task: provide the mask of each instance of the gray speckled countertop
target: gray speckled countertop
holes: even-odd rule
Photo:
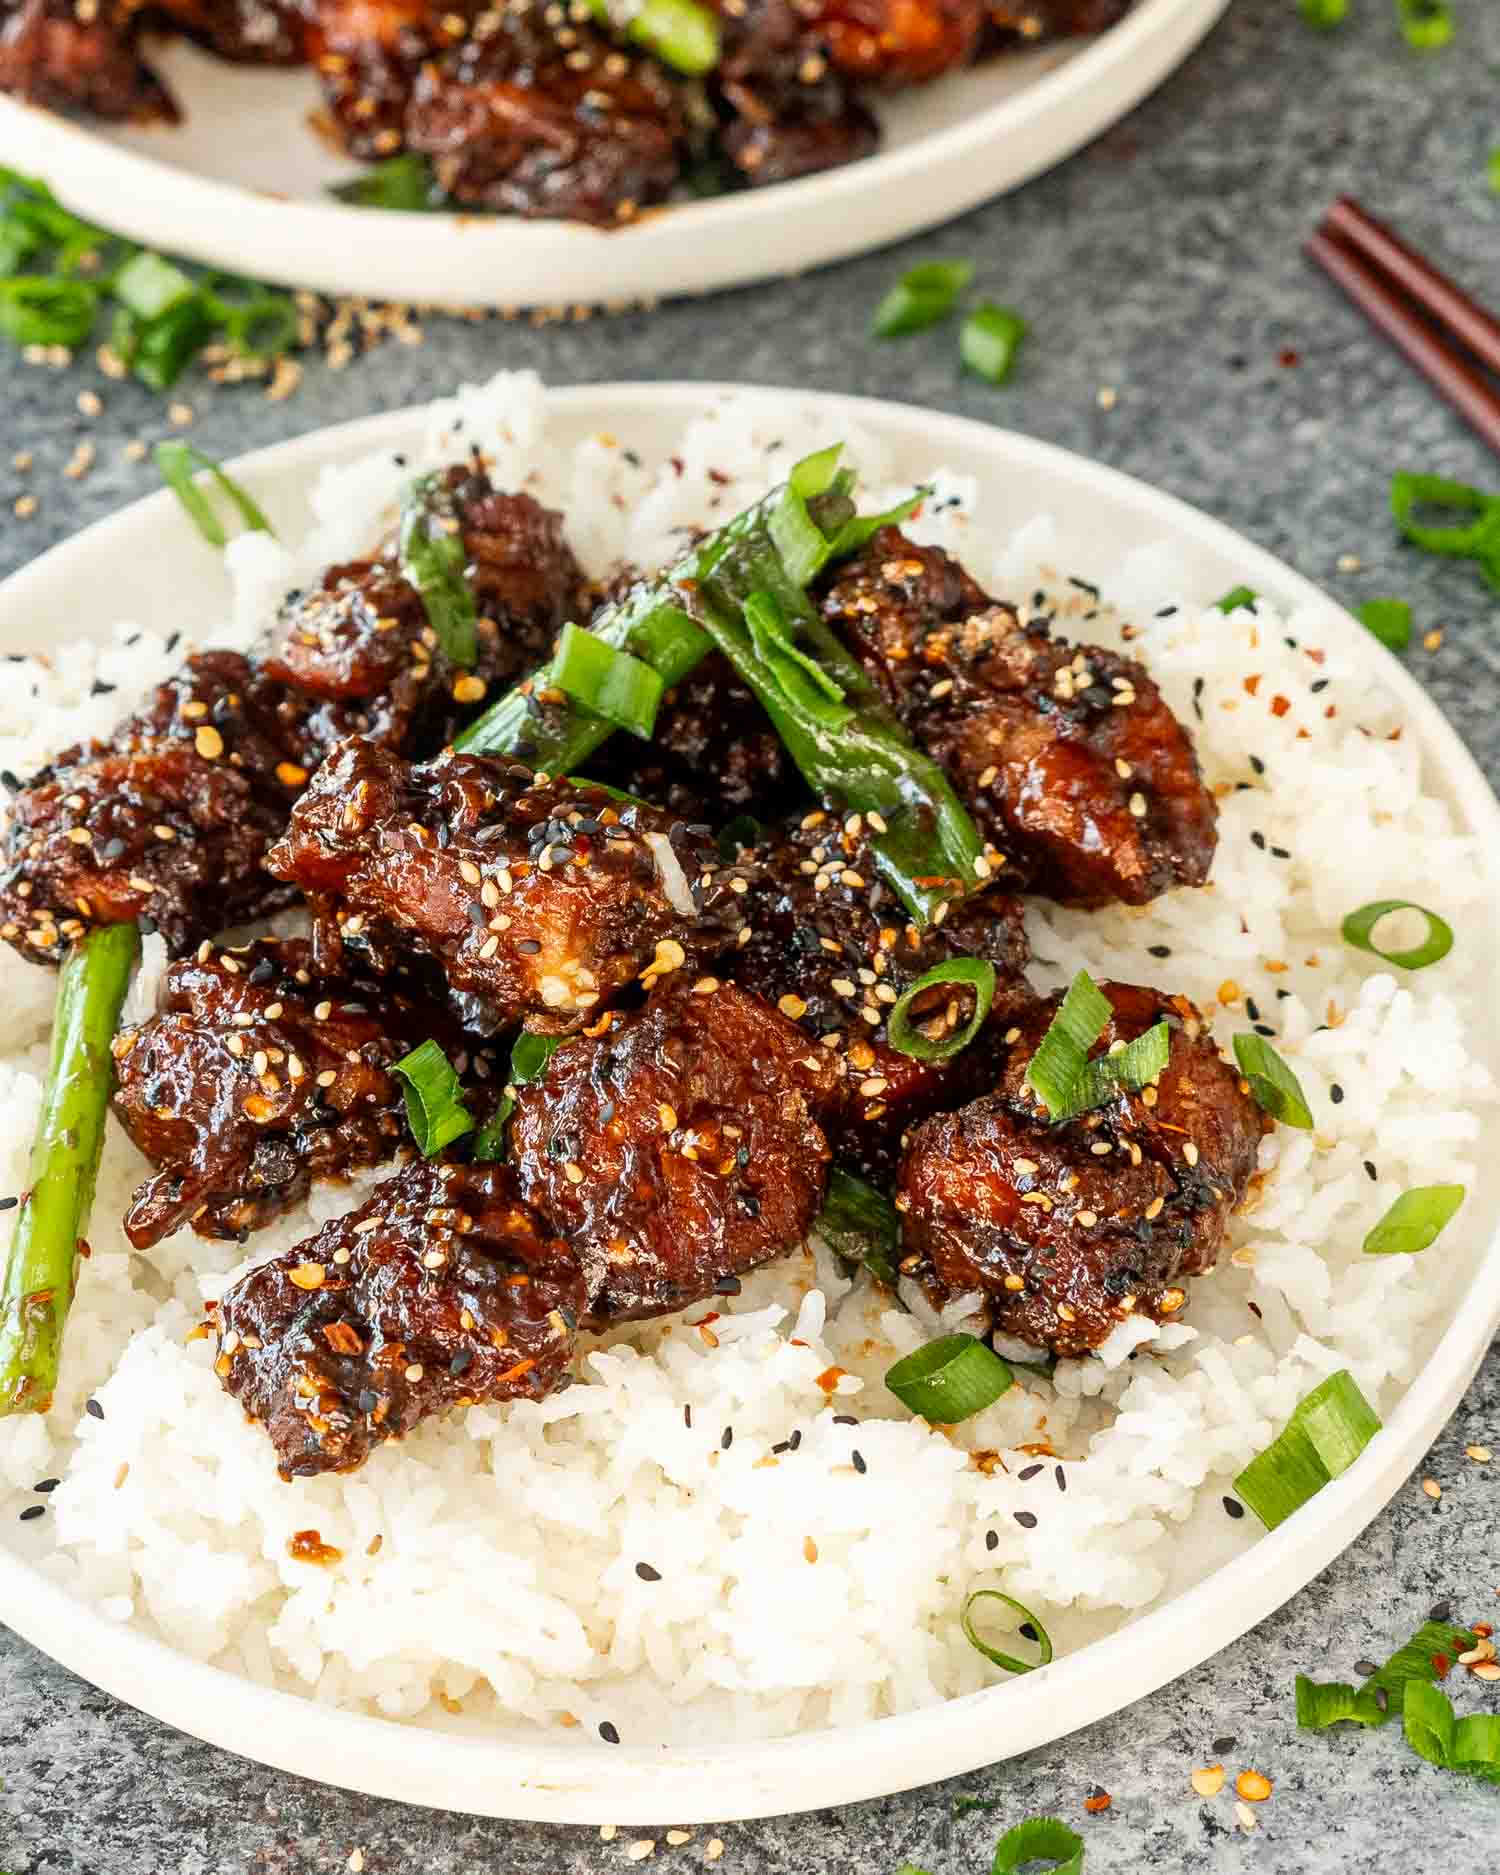
[[[1500,781],[1500,618],[1473,568],[1402,551],[1384,514],[1387,476],[1401,464],[1500,486],[1500,468],[1300,259],[1297,241],[1327,199],[1347,188],[1500,303],[1500,201],[1485,185],[1485,157],[1500,140],[1500,4],[1459,0],[1460,43],[1424,60],[1400,44],[1392,0],[1355,0],[1353,24],[1324,37],[1302,27],[1293,0],[1237,0],[1223,26],[1153,98],[1078,157],[1025,189],[905,248],[783,284],[586,324],[549,327],[428,320],[420,349],[391,347],[339,374],[313,362],[299,396],[274,405],[252,390],[188,388],[199,444],[222,456],[330,422],[414,401],[502,365],[534,365],[555,382],[676,376],[782,382],[892,396],[1007,423],[1123,467],[1209,509],[1348,599],[1401,594],[1443,642],[1409,657],[1492,777]],[[1500,1792],[1435,1770],[1409,1752],[1396,1730],[1314,1739],[1295,1731],[1291,1685],[1299,1668],[1343,1678],[1361,1656],[1382,1657],[1440,1597],[1474,1620],[1500,1611],[1500,1468],[1467,1460],[1466,1444],[1500,1445],[1500,1361],[1493,1354],[1450,1427],[1394,1502],[1333,1566],[1261,1628],[1152,1698],[1063,1742],[958,1783],[814,1816],[723,1827],[722,1869],[735,1875],[893,1875],[908,1860],[938,1875],[980,1875],[1000,1827],[1042,1810],[1085,1828],[1090,1875],[1126,1870],[1299,1872],[1480,1870],[1500,1861]],[[663,1831],[553,1829],[417,1811],[312,1785],[213,1751],[94,1691],[0,1628],[0,1869],[138,1875],[340,1870],[358,1845],[370,1875],[595,1875],[628,1868],[627,1843],[654,1834],[657,1866],[701,1867],[709,1829],[670,1849]],[[125,461],[124,443],[164,432],[161,401],[88,374],[24,368],[3,358],[0,573],[152,486],[150,469]],[[934,255],[974,256],[985,288],[1026,311],[1034,328],[1016,383],[1001,393],[960,379],[941,334],[879,349],[862,336],[869,305],[898,268]],[[1253,1836],[1235,1832],[1230,1795],[1205,1803],[1191,1794],[1187,1772],[1228,1735],[1230,1771],[1254,1763],[1277,1782]],[[85,435],[98,443],[97,465],[81,481],[60,471]],[[959,1788],[1004,1799],[999,1810],[952,1818]],[[1096,1782],[1114,1795],[1107,1815],[1085,1819],[1081,1802]],[[74,399],[90,383],[105,398],[102,416],[85,420]],[[11,519],[11,501],[30,489],[40,500],[30,520]],[[35,452],[29,476],[12,475],[11,449]],[[1441,1480],[1441,1500],[1422,1495],[1419,1476]]]

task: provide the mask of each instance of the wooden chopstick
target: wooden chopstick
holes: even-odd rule
[[[1459,340],[1479,360],[1500,372],[1500,322],[1351,198],[1340,197],[1306,245],[1306,251],[1471,426],[1500,455],[1500,390],[1473,362],[1446,342],[1445,334]]]

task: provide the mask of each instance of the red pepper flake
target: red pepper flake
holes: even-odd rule
[[[297,1531],[288,1541],[287,1550],[291,1560],[329,1566],[341,1559],[342,1551],[336,1547],[323,1542],[317,1529]]]
[[[1299,352],[1290,347],[1284,347],[1278,354],[1278,363],[1284,368],[1296,368],[1301,361]]]
[[[1478,1638],[1492,1638],[1494,1631],[1492,1625],[1487,1623],[1479,1623],[1474,1625],[1473,1632]]]
[[[1270,708],[1272,715],[1279,718],[1288,713],[1291,707],[1289,699],[1279,694],[1273,697]]]
[[[818,1387],[826,1393],[832,1394],[847,1371],[836,1365],[832,1365],[817,1377],[816,1383]]]
[[[1320,666],[1326,662],[1326,652],[1319,648],[1307,647],[1304,652],[1308,659]]]
[[[1108,1810],[1112,1802],[1111,1794],[1097,1787],[1092,1795],[1085,1799],[1084,1808],[1089,1814],[1099,1814]]]
[[[1445,1653],[1438,1653],[1431,1658],[1431,1663],[1437,1679],[1441,1680],[1446,1678],[1451,1668],[1450,1658]]]
[[[1257,673],[1247,677],[1243,681],[1243,689],[1252,697],[1256,695],[1261,681],[1261,674]]]

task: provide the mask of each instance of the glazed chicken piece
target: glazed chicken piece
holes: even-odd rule
[[[1117,23],[1129,10],[1134,0],[987,0],[984,27],[976,55],[980,58],[1058,37],[1083,36],[1100,33]]]
[[[748,908],[752,936],[723,966],[733,980],[777,1005],[845,1069],[839,1107],[824,1120],[837,1162],[884,1186],[890,1182],[906,1131],[943,1106],[959,1105],[993,1083],[998,1036],[1010,1009],[1034,997],[1022,974],[1028,953],[1019,900],[993,884],[953,905],[942,925],[918,930],[901,904],[878,879],[860,819],[816,810],[785,826],[776,840],[754,852]],[[890,1047],[885,1026],[890,1008],[910,985],[937,964],[958,956],[979,957],[996,965],[997,987],[988,1027],[970,1046],[944,1062],[924,1062]],[[944,987],[925,993],[914,1016],[930,1020],[954,999],[960,1026],[973,1011],[969,994]]]
[[[365,1204],[290,1251],[242,1276],[219,1302],[217,1374],[250,1417],[265,1423],[285,1479],[355,1469],[379,1443],[406,1434],[426,1417],[474,1404],[541,1398],[563,1382],[586,1295],[578,1262],[565,1245],[549,1237],[518,1195],[510,1168],[492,1162],[468,1167],[419,1161],[379,1186]]]
[[[826,45],[835,67],[860,83],[892,87],[926,83],[971,61],[988,17],[985,0],[814,0],[803,16]]]
[[[691,983],[675,980],[655,991],[641,1011],[615,1015],[606,1029],[560,1046],[539,1079],[518,1089],[510,1139],[523,1195],[578,1253],[587,1280],[589,1321],[601,1327],[622,1319],[671,1312],[716,1293],[737,1293],[739,1275],[798,1244],[821,1208],[830,1152],[817,1119],[836,1099],[838,1065],[768,1003],[708,976]]]
[[[0,0],[0,91],[59,112],[78,113],[110,121],[175,121],[179,114],[165,87],[140,55],[136,28],[140,10],[133,0],[102,0],[91,18],[82,17],[74,0]]]
[[[150,0],[142,10],[149,31],[173,27],[209,48],[220,57],[236,63],[291,65],[305,63],[307,56],[307,31],[302,9],[296,0]]]
[[[1100,986],[1115,1012],[1094,1053],[1134,1039],[1163,1018],[1172,1028],[1169,1064],[1153,1087],[1117,1093],[1106,1105],[1057,1126],[1047,1125],[1024,1073],[1062,999],[1053,995],[1012,1024],[1014,1039],[996,1091],[959,1110],[930,1119],[916,1131],[900,1166],[898,1197],[906,1244],[936,1303],[977,1291],[989,1307],[995,1331],[1065,1357],[1088,1352],[1132,1313],[1167,1320],[1185,1304],[1184,1280],[1212,1268],[1230,1215],[1256,1170],[1258,1144],[1268,1124],[1234,1069],[1222,1059],[1192,1003],[1144,988],[1108,982]]]
[[[587,590],[556,516],[525,495],[503,495],[471,464],[446,471],[446,494],[468,553],[468,574],[480,613],[478,669],[460,673],[443,657],[417,594],[401,577],[389,547],[375,559],[333,569],[313,591],[292,594],[259,659],[221,650],[196,655],[106,742],[68,749],[17,794],[0,835],[0,935],[36,962],[57,962],[71,940],[96,923],[142,919],[179,956],[213,933],[285,906],[295,895],[262,867],[266,849],[284,828],[293,803],[331,746],[357,732],[417,755],[433,751],[497,689],[548,646],[561,621],[587,606]]]
[[[823,612],[884,690],[915,739],[943,765],[985,834],[1008,858],[1012,883],[1074,905],[1144,904],[1174,886],[1203,884],[1215,851],[1217,809],[1202,780],[1191,741],[1142,665],[1098,646],[1077,647],[1050,635],[1046,621],[1023,622],[1012,607],[991,602],[942,549],[918,547],[894,527],[877,533],[863,555],[845,565],[823,599]]]
[[[391,1066],[426,1039],[436,1039],[467,1084],[471,1111],[481,1115],[495,1104],[484,1094],[490,1063],[470,1050],[442,1007],[413,987],[356,976],[331,981],[312,976],[311,948],[305,941],[268,939],[216,952],[205,943],[194,956],[169,967],[160,1012],[116,1035],[114,1112],[137,1148],[159,1168],[135,1193],[124,1224],[133,1245],[143,1250],[190,1221],[201,1237],[243,1239],[304,1198],[313,1182],[345,1177],[411,1149],[402,1087]]]
[[[454,1010],[466,1026],[488,1035],[521,1019],[540,1033],[566,1033],[581,1027],[637,979],[647,984],[731,943],[744,923],[745,869],[724,866],[711,840],[656,809],[619,803],[598,787],[535,778],[525,766],[500,758],[447,752],[429,764],[414,767],[369,741],[353,738],[335,751],[298,804],[286,835],[268,857],[269,869],[313,899],[318,956],[332,969],[345,945],[357,945],[382,972],[406,954],[426,958],[443,970]]]
[[[719,140],[726,158],[752,187],[788,180],[846,164],[871,153],[879,142],[878,127],[869,112],[851,96],[846,79],[830,62],[825,35],[812,8],[813,21],[789,0],[715,0],[721,16],[722,53],[714,78],[714,96],[723,120]]]
[[[309,21],[307,31],[308,58],[316,70],[341,143],[352,155],[365,161],[390,156],[403,148],[405,117],[416,75],[422,63],[454,42],[453,25],[467,31],[469,8],[434,7],[428,0],[306,0]]]
[[[440,187],[464,205],[528,217],[559,217],[605,226],[618,225],[665,198],[678,178],[687,125],[678,91],[661,66],[620,48],[586,24],[553,22],[536,0],[484,12],[457,45],[421,65],[403,127],[407,146],[431,157]]]

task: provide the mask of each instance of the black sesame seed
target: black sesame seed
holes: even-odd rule
[[[1264,775],[1266,771],[1266,766],[1263,760],[1255,755],[1251,754],[1248,759],[1253,772],[1258,775]]]
[[[1167,958],[1172,954],[1170,946],[1159,944],[1149,947],[1148,954],[1161,960]]]
[[[789,1444],[790,1449],[794,1451],[800,1448],[802,1440],[802,1433],[800,1428],[794,1430],[790,1437]]]
[[[1377,1663],[1367,1660],[1362,1660],[1355,1663],[1354,1670],[1360,1677],[1368,1677],[1378,1671]]]
[[[1344,1091],[1338,1083],[1332,1083],[1329,1090],[1330,1098],[1333,1104],[1341,1104],[1344,1098]]]
[[[378,1404],[378,1397],[376,1393],[367,1389],[360,1392],[357,1399],[357,1405],[360,1412],[367,1414],[373,1412]]]
[[[1018,1480],[1027,1481],[1040,1473],[1045,1467],[1039,1462],[1028,1466],[1018,1473]]]
[[[1215,1756],[1223,1756],[1234,1750],[1237,1744],[1237,1738],[1231,1734],[1213,1740],[1211,1750]]]
[[[1282,847],[1273,845],[1269,850],[1272,856],[1282,859],[1289,859],[1291,856],[1289,850]]]
[[[1035,1642],[1039,1641],[1039,1634],[1031,1622],[1023,1622],[1018,1629],[1020,1636],[1028,1641]]]
[[[49,1477],[38,1482],[32,1487],[36,1493],[47,1494],[56,1489],[61,1481],[55,1477]]]
[[[1015,1521],[1022,1527],[1026,1529],[1031,1529],[1036,1527],[1038,1523],[1038,1518],[1033,1512],[1021,1510],[1013,1513]]]
[[[856,1416],[845,1414],[834,1415],[833,1423],[840,1425],[857,1425],[861,1423]]]
[[[462,1375],[472,1364],[475,1357],[473,1350],[465,1349],[455,1354],[449,1364],[450,1375],[457,1377]]]
[[[1226,1513],[1234,1520],[1242,1519],[1245,1513],[1243,1505],[1233,1497],[1226,1495],[1221,1500]]]
[[[1427,1619],[1432,1622],[1443,1623],[1450,1621],[1452,1612],[1451,1603],[1442,1601],[1429,1609]]]
[[[540,953],[541,945],[539,940],[525,939],[518,941],[516,948],[519,953],[525,955],[534,955]]]
[[[783,1440],[773,1445],[770,1450],[773,1455],[780,1455],[792,1449],[790,1440]]]
[[[42,1517],[45,1513],[45,1505],[31,1505],[22,1510],[19,1514],[19,1521],[29,1521]]]
[[[16,1196],[8,1196],[0,1199],[0,1212],[7,1211],[17,1207],[20,1199]]]
[[[1366,1159],[1363,1163],[1364,1169],[1372,1182],[1377,1181],[1378,1177],[1377,1169],[1374,1162]]]
[[[1265,835],[1259,831],[1252,831],[1250,836],[1251,842],[1257,849],[1263,851],[1266,849],[1267,843]]]
[[[14,794],[21,790],[22,784],[14,772],[4,768],[0,773],[0,786],[4,787],[7,792]]]
[[[658,1582],[662,1579],[660,1573],[651,1564],[644,1562],[638,1562],[635,1566],[635,1572],[641,1580],[650,1583]]]
[[[620,1735],[613,1722],[605,1721],[598,1726],[599,1733],[604,1742],[614,1745],[620,1744]]]
[[[156,920],[148,915],[142,914],[137,921],[139,930],[143,936],[155,934],[159,928]]]
[[[720,1444],[722,1449],[727,1451],[731,1447],[733,1440],[733,1430],[732,1426],[726,1426],[722,1432]]]
[[[1059,1463],[1054,1470],[1055,1481],[1059,1492],[1065,1492],[1067,1488],[1067,1481],[1064,1467]]]
[[[988,1551],[992,1551],[999,1547],[999,1537],[997,1532],[989,1529],[985,1534],[985,1546]]]
[[[1310,690],[1312,694],[1319,694],[1327,687],[1330,680],[1326,678],[1315,680],[1310,686]]]
[[[743,1286],[740,1278],[733,1275],[726,1275],[717,1279],[714,1285],[714,1293],[726,1296],[736,1296],[740,1294]]]
[[[1376,1686],[1374,1693],[1375,1701],[1379,1710],[1385,1712],[1389,1705],[1389,1692],[1384,1686]]]
[[[85,1410],[94,1418],[102,1421],[105,1416],[103,1407],[95,1398],[88,1398],[85,1403]]]
[[[686,1428],[691,1429],[692,1425],[692,1408],[690,1403],[685,1403],[683,1410],[684,1423]]]
[[[1247,996],[1245,1000],[1246,1010],[1252,1021],[1260,1021],[1260,1011],[1253,997]]]
[[[856,1449],[851,1452],[851,1460],[857,1473],[864,1476],[867,1471],[867,1464],[861,1453]]]
[[[1255,1023],[1253,1026],[1256,1033],[1264,1037],[1271,1038],[1275,1036],[1276,1032],[1273,1027],[1262,1023]]]
[[[1154,616],[1161,618],[1169,617],[1175,615],[1178,609],[1175,605],[1168,605],[1157,610]]]

